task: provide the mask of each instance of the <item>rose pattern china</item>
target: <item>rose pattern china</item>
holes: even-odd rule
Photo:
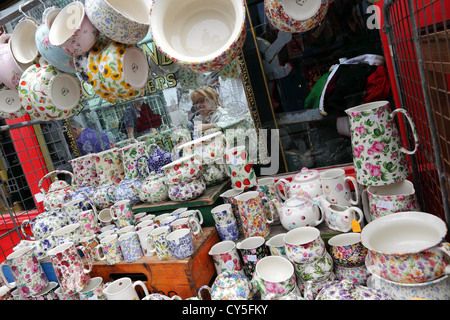
[[[340,281],[335,281],[327,283],[316,296],[315,300],[392,300],[386,293],[373,289],[357,284],[350,280],[342,280]]]
[[[328,252],[324,252],[323,256],[313,261],[314,262],[306,263],[294,264],[295,272],[298,280],[303,282],[312,281],[316,282],[325,280],[329,277],[333,270],[333,260]]]
[[[69,162],[72,167],[74,174],[75,185],[78,187],[97,187],[98,183],[98,178],[96,168],[96,154],[89,154],[84,156],[75,158],[76,159],[69,160]]]
[[[325,243],[324,242],[320,235],[320,231],[314,227],[301,227],[289,231],[284,237],[286,253],[289,260],[295,264],[311,263],[322,257],[326,251]]]
[[[390,110],[390,106],[388,101],[379,101],[361,105],[348,109],[345,111],[349,117],[351,134],[351,140],[353,151],[353,161],[355,169],[356,178],[359,184],[366,186],[371,185],[385,185],[390,184],[404,180],[409,177],[410,173],[405,155],[412,155],[418,150],[419,140],[416,128],[413,121],[405,109],[400,109]],[[402,146],[401,137],[394,121],[394,116],[398,113],[402,113],[406,118],[411,128],[415,142],[415,146],[413,150],[407,150]]]

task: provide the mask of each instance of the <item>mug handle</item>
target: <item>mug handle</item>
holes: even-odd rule
[[[97,259],[101,261],[107,260],[106,259],[106,257],[103,250],[103,246],[104,245],[100,244],[96,246],[94,250],[95,250],[95,254]],[[100,255],[100,249],[102,249],[103,257]]]
[[[81,250],[85,257],[88,264],[88,268],[83,270],[84,273],[87,274],[91,272],[92,271],[93,263],[92,259],[91,258],[89,253],[85,247],[81,246],[77,246],[76,249]]]
[[[146,164],[148,168],[148,163],[149,159],[146,155],[142,155],[138,157],[136,161],[136,164],[135,164],[137,172],[141,178],[145,180],[147,178],[140,172],[139,165],[139,161],[141,158],[145,158],[146,160]],[[149,169],[150,171],[150,168]]]
[[[361,194],[361,200],[363,207],[363,213],[367,223],[370,223],[372,220],[370,213],[370,206],[369,204],[367,192],[368,192],[367,189],[364,189]]]
[[[118,220],[118,217],[115,211],[115,207],[113,206],[111,206],[110,209],[111,216],[113,220]]]
[[[351,204],[355,206],[358,205],[360,198],[359,194],[359,190],[358,185],[356,179],[351,176],[347,176],[344,180],[345,181],[348,183],[351,182],[355,191],[355,195],[356,199],[355,200],[351,199],[350,202]]]
[[[198,221],[200,225],[202,225],[204,221],[203,219],[202,212],[201,214],[200,210],[195,210],[195,213],[198,217]]]
[[[188,223],[191,225],[195,225],[195,230],[197,231],[192,231],[193,235],[198,235],[201,231],[201,227],[199,223],[196,219],[195,219],[192,218],[188,220]]]
[[[389,119],[393,120],[394,116],[398,113],[402,113],[404,115],[408,122],[410,126],[414,139],[414,149],[412,150],[408,150],[402,146],[400,149],[400,151],[406,154],[411,155],[416,153],[418,149],[419,145],[419,138],[416,127],[412,119],[409,114],[406,110],[402,108],[397,108],[399,109],[395,109],[389,116]]]
[[[271,216],[269,220],[269,218],[266,218],[266,223],[271,224],[274,222],[274,215],[275,217],[274,213],[276,209],[273,205],[272,200],[265,196],[261,197],[262,202],[263,200],[267,202],[265,203],[269,205],[269,211]]]
[[[207,290],[210,295],[211,291],[211,288],[209,286],[205,285],[204,285],[200,287],[198,291],[198,296],[199,300],[203,300],[202,297],[201,293],[203,290]]]
[[[147,246],[147,250],[146,250],[148,255],[150,256],[155,254],[156,253],[156,249],[153,242],[152,238],[149,236],[147,236],[145,242],[146,240]]]
[[[364,213],[363,212],[360,208],[352,206],[352,207],[348,208],[359,215],[359,219],[357,220],[359,224],[361,224],[364,217]]]
[[[277,192],[277,193],[284,201],[288,199],[287,198],[286,184],[290,184],[288,183],[290,182],[283,178],[280,179],[276,181],[275,185]],[[280,190],[280,185],[283,192],[283,194]]]
[[[132,285],[135,290],[136,286],[138,286],[138,285],[142,288],[144,292],[144,296],[148,296],[149,294],[148,290],[144,283],[142,281],[138,280],[139,281],[135,281]]]

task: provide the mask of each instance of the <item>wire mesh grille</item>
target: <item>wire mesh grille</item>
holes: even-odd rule
[[[39,194],[38,182],[46,173],[60,169],[70,169],[68,161],[72,158],[65,135],[66,128],[58,121],[41,122],[36,120],[12,125],[6,125],[3,119],[0,119],[0,226],[0,261],[5,260],[6,256],[12,252],[12,248],[25,238],[20,230],[20,226],[24,220],[34,218],[42,209],[42,199],[33,195]]]
[[[450,12],[450,2],[443,0],[402,0],[400,1],[385,1],[384,8],[384,17],[387,28],[389,42],[400,99],[403,108],[407,109],[414,121],[420,138],[421,147],[412,160],[415,174],[414,181],[423,210],[436,215],[448,222],[448,195],[446,190],[450,190],[450,152],[449,148],[450,134],[450,98],[449,87],[450,79],[449,38],[450,32],[448,28],[449,24],[447,16]]]

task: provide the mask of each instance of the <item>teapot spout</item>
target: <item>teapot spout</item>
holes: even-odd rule
[[[321,195],[315,198],[315,199],[320,205],[320,207],[325,208],[326,208],[332,204],[327,200],[325,195]]]

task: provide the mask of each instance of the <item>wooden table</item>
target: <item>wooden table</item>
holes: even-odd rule
[[[214,226],[214,221],[211,215],[211,209],[214,207],[223,203],[223,201],[219,194],[221,194],[229,189],[231,184],[229,178],[220,184],[208,187],[203,195],[195,199],[183,202],[170,201],[154,204],[145,203],[134,206],[132,209],[135,214],[141,212],[146,212],[157,215],[171,212],[180,207],[187,207],[190,209],[198,209],[202,214],[204,220],[203,227],[209,227]]]

